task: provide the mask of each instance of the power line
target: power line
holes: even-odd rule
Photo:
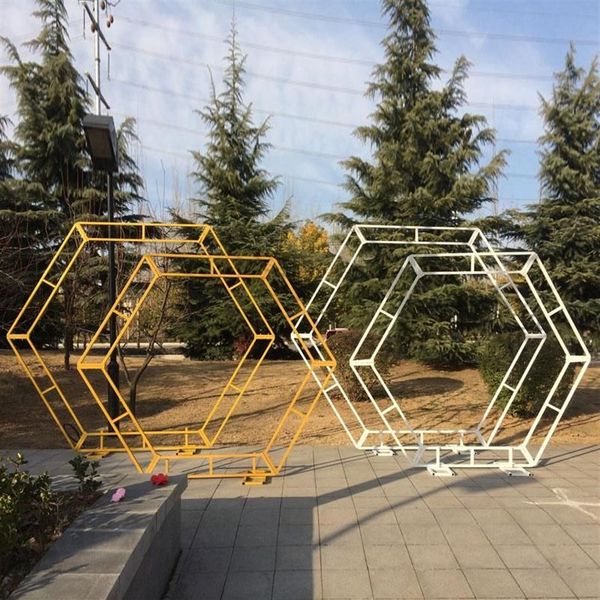
[[[528,15],[529,16],[536,16],[560,18],[576,18],[589,19],[598,18],[598,14],[577,13],[572,11],[568,13],[560,13],[544,11],[538,11],[522,10],[521,7],[517,10],[513,10],[507,9],[504,4],[501,8],[490,6],[481,6],[481,3],[471,3],[468,8],[468,12],[489,12],[503,14],[516,14],[520,16]],[[443,0],[429,0],[429,5],[444,7],[445,9],[456,10],[462,9],[464,5],[455,4],[451,2],[447,2]]]
[[[364,60],[347,57],[335,56],[320,54],[289,49],[242,41],[241,45],[245,47],[253,48],[263,51],[324,61],[373,67],[378,63],[373,60]],[[122,17],[122,19],[133,24],[188,36],[200,39],[205,39],[216,42],[223,43],[227,39],[220,36],[214,36],[162,25],[128,17]],[[549,75],[544,75],[509,73],[473,70],[469,72],[469,76],[475,77],[505,79],[541,81],[553,81],[553,76]],[[451,73],[450,69],[440,69],[444,73]]]
[[[312,90],[317,89],[337,93],[342,93],[357,96],[364,96],[364,90],[339,86],[335,86],[313,82],[298,80],[246,71],[246,75],[255,78],[271,81],[282,84],[308,88]],[[222,72],[226,71],[223,67],[184,57],[178,57],[151,50],[118,43],[113,46],[136,53],[151,56],[155,58],[172,62],[190,64],[188,65],[203,67]],[[513,77],[518,79],[529,78],[529,76],[521,75],[499,74],[492,74],[490,73],[485,76],[500,76]],[[520,105],[524,110],[529,110],[534,107],[525,105]],[[495,106],[500,109],[500,104]]]
[[[282,151],[307,155],[311,156],[332,158],[338,160],[343,160],[349,157],[346,155],[341,155],[330,153],[288,147],[271,144],[272,147],[277,150]],[[141,118],[139,121],[148,123],[166,129],[183,131],[188,133],[197,134],[203,133],[198,130],[182,126],[174,125],[165,122]],[[537,176],[523,173],[506,173],[507,177],[533,179],[537,179]],[[297,178],[297,176],[292,176]]]
[[[282,173],[273,173],[273,175],[280,177],[314,183],[321,185],[332,186],[338,188],[342,184],[329,181]],[[143,144],[140,144],[142,148],[151,152],[159,154],[163,154],[190,160],[192,157],[183,153],[172,151]]]
[[[509,34],[500,33],[444,29],[437,28],[435,33],[442,36],[461,37],[475,37],[514,42],[546,43],[566,45],[572,42],[577,44],[596,47],[600,45],[597,40],[575,39]],[[387,25],[381,22],[365,20],[300,11],[235,0],[235,7],[248,9],[306,19],[333,23],[357,25],[387,29]],[[217,2],[231,5],[231,3],[223,0],[216,0]]]
[[[352,123],[294,114],[268,110],[263,108],[257,108],[253,106],[253,110],[258,113],[279,117],[294,119],[321,124],[344,127],[353,129],[359,126],[357,123]],[[211,101],[207,98],[175,91],[168,89],[151,86],[145,84],[112,77],[110,81],[152,92],[178,97],[196,102],[207,103]],[[537,111],[539,108],[533,105],[500,104],[489,102],[467,102],[466,105],[475,108],[494,108],[502,110]]]

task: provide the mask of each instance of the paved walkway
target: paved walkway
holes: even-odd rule
[[[463,471],[453,478],[434,478],[422,470],[407,469],[401,457],[371,457],[349,448],[299,447],[292,453],[286,475],[263,487],[247,488],[235,480],[191,480],[183,498],[183,550],[167,599],[269,599],[302,600],[314,598],[444,598],[454,600],[466,598],[600,598],[600,447],[554,448],[543,466],[533,470],[535,477],[509,477],[497,471]],[[55,450],[52,456],[35,453],[32,467],[64,473],[65,453]],[[104,459],[102,470],[106,482],[114,486],[126,468],[123,457]]]

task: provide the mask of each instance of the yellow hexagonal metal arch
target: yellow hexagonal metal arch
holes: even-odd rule
[[[227,254],[213,228],[203,224],[141,223],[78,222],[74,224],[38,281],[8,332],[7,340],[16,357],[69,446],[74,450],[85,453],[99,452],[103,454],[111,451],[104,446],[104,436],[85,428],[75,406],[69,399],[43,359],[42,352],[36,346],[32,338],[34,332],[84,249],[90,244],[111,242],[144,246],[159,243],[169,246],[184,247],[189,252],[196,250],[202,255],[226,256]],[[63,409],[70,418],[70,424],[76,432],[76,436],[71,436],[67,431],[67,424],[59,414]],[[40,384],[33,370],[34,366],[39,367],[47,385]],[[84,448],[84,444],[93,438],[99,439],[99,447]],[[23,354],[23,349],[33,352],[34,362],[28,364]],[[235,264],[227,262],[229,269],[235,269]]]
[[[77,367],[112,429],[110,436],[117,438],[138,470],[142,472],[151,472],[162,459],[168,472],[170,461],[191,458],[206,464],[206,471],[187,474],[192,478],[215,477],[244,477],[250,481],[260,482],[279,473],[327,383],[335,361],[326,344],[276,259],[269,257],[247,257],[154,253],[150,253],[141,257],[134,271],[79,360]],[[225,287],[252,331],[255,341],[261,339],[269,342],[250,374],[242,383],[236,380],[244,360],[253,348],[251,344],[200,429],[146,431],[130,410],[128,404],[118,388],[112,381],[107,370],[108,361],[127,329],[143,306],[146,298],[158,280],[163,277],[172,278],[203,278],[220,280]],[[307,369],[306,375],[294,393],[287,408],[265,448],[255,452],[196,452],[212,448],[261,365],[274,339],[274,334],[260,308],[258,300],[245,283],[249,280],[261,281],[290,328],[291,334],[299,340],[297,345]],[[94,371],[102,373],[117,395],[123,412],[113,420],[105,408],[100,395],[87,374]],[[91,358],[91,351],[113,314],[122,319],[123,323],[116,341],[99,361]],[[121,303],[143,267],[150,270],[152,275],[136,304],[127,316],[122,312]],[[210,440],[204,431],[222,401],[228,389],[234,389],[237,394],[216,434]],[[268,334],[257,333],[234,293],[239,287],[270,330]],[[294,417],[298,419],[292,436],[277,458],[271,454],[281,441],[280,437],[287,423]],[[300,411],[296,405],[302,393],[312,378],[318,384],[317,390],[305,411]],[[182,435],[186,436],[184,445],[161,446],[151,443],[153,435]],[[313,343],[307,344],[301,337],[294,324],[300,318],[310,325]],[[218,467],[228,460],[246,460],[250,466],[241,470],[232,470],[225,464],[223,472]],[[183,268],[172,271],[162,269],[157,260],[184,261]],[[272,281],[275,276],[293,305],[286,308]],[[261,268],[250,273],[239,271],[238,264],[258,263]],[[190,261],[207,266],[204,271],[189,270]],[[195,432],[201,437],[201,443],[193,444],[188,439]],[[119,424],[129,421],[129,431],[121,432]],[[141,440],[136,447],[129,442],[132,438]],[[225,263],[231,271],[224,270],[218,263]],[[107,434],[98,432],[101,441]],[[148,459],[142,465],[141,458]]]

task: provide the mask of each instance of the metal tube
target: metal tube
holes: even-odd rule
[[[113,307],[116,300],[116,276],[115,253],[114,241],[108,241],[108,265],[109,269],[108,278],[109,306]],[[113,224],[114,220],[114,213],[113,174],[109,172],[107,181],[108,189],[108,208],[109,230],[109,238],[114,238]],[[114,419],[119,416],[119,403],[118,398],[113,388],[109,383],[108,387],[107,406],[110,416]],[[119,387],[119,367],[117,361],[117,351],[113,348],[107,368],[108,373],[115,386]],[[109,323],[109,340],[112,348],[117,338],[116,314],[111,312]],[[132,409],[135,415],[135,406]]]

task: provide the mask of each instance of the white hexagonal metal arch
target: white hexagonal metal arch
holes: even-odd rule
[[[409,458],[414,466],[426,467],[435,475],[453,475],[442,455],[449,452],[467,457],[450,461],[453,468],[476,467],[499,467],[511,474],[526,474],[525,468],[537,465],[590,361],[590,355],[561,298],[537,255],[525,252],[507,253],[495,252],[480,230],[475,228],[412,227],[356,225],[349,232],[308,304],[308,311],[318,300],[323,302],[316,320],[317,324],[323,319],[329,306],[362,249],[369,244],[446,247],[453,252],[433,254],[413,254],[406,259],[372,318],[350,360],[351,367],[364,388],[383,425],[380,429],[367,428],[334,373],[331,386],[323,390],[330,405],[355,447],[384,454],[399,450]],[[508,308],[524,336],[523,342],[476,428],[469,430],[414,430],[374,365],[375,358],[398,318],[407,299],[417,282],[425,274],[417,260],[424,257],[468,259],[470,268],[455,271],[431,271],[426,275],[483,275],[489,279],[503,303]],[[541,349],[547,336],[534,311],[515,284],[513,275],[524,280],[543,316],[565,353],[565,362],[523,443],[517,446],[494,446],[492,442]],[[385,390],[389,405],[382,409],[356,369],[370,366]],[[390,322],[371,357],[359,359],[360,350],[377,320],[382,316]],[[401,278],[410,266],[416,275],[403,302],[392,312],[386,307]],[[547,409],[554,410],[557,414],[538,451],[534,454],[527,448]],[[510,390],[510,397],[486,440],[481,432],[501,392]],[[567,395],[559,408],[551,402],[569,367],[578,365],[579,370]],[[527,362],[515,387],[506,382],[512,375],[526,346],[532,340],[537,340],[537,346]],[[578,351],[570,351],[558,330],[554,316],[560,314],[573,335]],[[508,301],[504,292],[507,288],[515,294],[533,325],[533,332],[528,328]],[[529,273],[534,266],[539,270],[538,280],[545,283],[548,295],[555,300],[555,307],[547,308]],[[356,439],[337,406],[338,401],[344,402],[350,409],[361,435]],[[458,444],[427,444],[424,437],[429,434],[457,435]],[[400,430],[393,428],[387,416],[390,412],[398,415],[406,427]],[[509,258],[525,261],[518,269],[503,262]],[[414,444],[402,443],[399,438],[408,434],[414,437]],[[474,435],[478,443],[468,445],[463,442],[466,435]],[[500,454],[500,458],[479,458],[482,452]],[[333,282],[331,275],[341,263],[345,265]],[[393,438],[391,444],[383,444],[383,435]],[[425,457],[433,451],[435,460],[429,462]],[[310,339],[310,333],[300,333],[301,337]],[[370,441],[374,436],[380,440],[378,445]],[[347,252],[357,240],[356,248]]]

